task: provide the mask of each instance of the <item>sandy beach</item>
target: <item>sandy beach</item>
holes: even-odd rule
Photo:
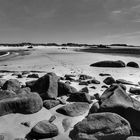
[[[128,56],[117,55],[98,53],[75,51],[75,49],[81,49],[79,48],[69,48],[64,50],[59,47],[45,47],[39,46],[41,47],[35,47],[32,49],[28,49],[28,54],[24,55],[20,53],[16,56],[4,59],[0,58],[0,67],[1,75],[3,79],[18,79],[23,85],[27,81],[35,80],[33,78],[29,78],[25,77],[21,78],[17,78],[17,76],[12,75],[15,70],[15,72],[30,71],[40,71],[38,72],[29,72],[32,73],[38,73],[40,77],[49,72],[54,72],[59,76],[63,76],[66,74],[73,74],[77,76],[81,74],[86,74],[94,77],[102,83],[98,85],[94,85],[97,89],[92,89],[88,86],[90,96],[98,92],[101,96],[105,89],[101,87],[104,85],[103,80],[106,78],[98,75],[101,73],[105,73],[110,74],[116,79],[124,79],[132,82],[138,85],[140,74],[139,68],[132,68],[128,67],[122,68],[106,68],[90,67],[90,64],[94,63],[98,61],[109,60],[121,60],[126,63],[130,61],[134,61],[140,65],[140,61],[138,57],[131,56],[131,54]],[[58,140],[71,140],[68,136],[70,131],[76,123],[82,120],[86,116],[88,112],[80,116],[76,117],[70,117],[57,113],[56,109],[64,105],[59,105],[49,110],[43,108],[38,112],[34,114],[29,115],[15,114],[10,114],[0,117],[0,134],[4,134],[5,138],[4,140],[13,140],[16,138],[24,138],[30,131],[33,126],[38,122],[45,119],[49,120],[52,115],[56,115],[56,119],[53,123],[58,127],[59,131],[59,135],[53,139]],[[69,120],[70,124],[68,126],[68,130],[64,133],[64,128],[61,122],[65,119]],[[86,85],[80,85],[76,82],[71,82],[71,86],[75,87],[78,90],[82,89]],[[29,121],[31,124],[29,128],[21,125],[22,121]],[[130,87],[136,87],[131,85],[126,85],[128,91]],[[139,101],[140,96],[133,96]],[[27,50],[27,48],[22,48],[22,50]]]

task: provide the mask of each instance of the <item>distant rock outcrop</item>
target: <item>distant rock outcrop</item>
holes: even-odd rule
[[[97,67],[117,67],[115,68],[120,67],[125,67],[125,63],[123,61],[119,60],[117,61],[102,61],[91,64],[90,66]]]
[[[73,117],[82,115],[87,112],[89,108],[89,104],[87,103],[79,102],[75,102],[77,103],[68,104],[64,106],[59,108],[56,110],[57,112],[62,114],[65,115]]]

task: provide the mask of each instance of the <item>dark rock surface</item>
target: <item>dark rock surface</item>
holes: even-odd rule
[[[79,122],[75,125],[73,130],[69,133],[71,134],[69,135],[72,140],[126,140],[126,138],[132,134],[131,132],[131,128],[129,122],[120,116],[114,113],[95,113],[90,115],[86,118],[80,122]]]
[[[119,60],[117,61],[102,61],[91,64],[90,66],[97,67],[117,67],[115,68],[120,67],[125,67],[125,63],[123,61]]]
[[[129,67],[139,68],[139,66],[136,62],[130,61],[132,62],[128,62],[127,65]]]
[[[79,102],[75,102],[77,103],[68,104],[64,106],[59,108],[56,110],[57,112],[62,114],[65,115],[73,117],[82,115],[87,112],[89,108],[89,104],[87,103]]]
[[[59,77],[54,73],[47,73],[47,74],[35,81],[36,82],[32,85],[31,90],[31,91],[39,93],[43,100],[50,99],[56,99],[58,95],[58,83]]]
[[[131,87],[129,91],[131,93],[136,95],[140,95],[140,88],[137,88]]]
[[[7,90],[15,92],[20,89],[20,85],[21,86],[19,81],[15,79],[9,79],[11,80],[7,80],[2,87],[3,90]]]
[[[108,85],[111,85],[116,82],[114,78],[112,77],[109,77],[105,78],[103,82]]]
[[[0,116],[2,116],[10,113],[14,113],[31,114],[37,112],[41,109],[43,105],[42,100],[40,97],[37,93],[23,94],[17,94],[17,96],[14,92],[8,91],[1,91],[0,94]]]
[[[70,94],[70,95],[68,99],[68,101],[75,102],[84,102],[91,103],[91,99],[89,94],[84,92],[77,92]]]

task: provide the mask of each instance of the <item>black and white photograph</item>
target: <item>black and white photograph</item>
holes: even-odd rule
[[[0,0],[0,140],[140,140],[140,0]]]

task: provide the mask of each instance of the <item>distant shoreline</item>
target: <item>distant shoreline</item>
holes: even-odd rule
[[[125,56],[123,55],[128,56],[140,57],[140,48],[123,48],[125,47],[121,48],[91,48],[93,47],[89,48],[91,47],[77,50],[77,51],[83,52],[96,53],[100,53],[114,55],[120,55],[123,56],[121,55]]]

